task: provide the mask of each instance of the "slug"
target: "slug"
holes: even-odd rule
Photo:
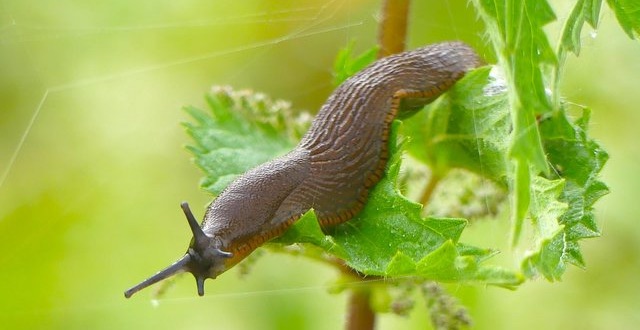
[[[364,207],[370,189],[381,179],[388,157],[388,138],[392,121],[397,117],[406,117],[417,111],[446,91],[468,71],[480,65],[482,61],[468,45],[458,42],[448,42],[433,45],[379,59],[340,85],[322,106],[307,132],[294,150],[285,155],[250,170],[235,180],[208,206],[201,227],[197,222],[186,203],[181,203],[193,236],[185,255],[168,267],[125,292],[127,298],[144,288],[180,272],[191,272],[196,279],[198,295],[204,295],[204,281],[208,278],[215,278],[236,264],[265,242],[282,234],[307,211],[313,208],[320,224],[325,229],[351,219]]]

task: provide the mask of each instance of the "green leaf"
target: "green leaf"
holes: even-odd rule
[[[515,175],[513,193],[515,197],[513,200],[513,208],[511,242],[513,246],[517,245],[521,233],[524,220],[529,210],[531,198],[531,191],[530,187],[531,173],[529,165],[517,162],[515,166]]]
[[[560,279],[568,263],[584,266],[578,240],[599,235],[592,211],[593,203],[607,192],[607,188],[597,177],[607,158],[606,152],[587,136],[589,112],[573,122],[568,119],[563,107],[540,116],[533,123],[545,154],[554,171],[540,171],[534,163],[517,159],[511,162],[516,123],[513,119],[512,94],[505,86],[505,81],[497,68],[485,67],[470,72],[452,88],[450,92],[405,123],[403,132],[412,138],[410,142],[395,143],[400,124],[397,120],[391,129],[390,157],[384,177],[370,192],[367,204],[357,216],[325,234],[318,225],[313,211],[309,211],[283,236],[273,241],[281,244],[306,243],[317,247],[312,256],[318,257],[318,250],[341,258],[352,268],[364,274],[396,278],[408,276],[441,281],[471,281],[512,287],[522,282],[521,269],[527,276],[542,275],[551,280]],[[404,197],[397,188],[401,157],[404,150],[430,166],[439,175],[446,175],[451,169],[462,168],[494,181],[503,187],[510,187],[518,219],[531,218],[533,231],[528,244],[532,252],[523,258],[520,270],[509,270],[485,264],[497,251],[458,242],[468,220],[448,217],[421,217],[422,207]],[[291,114],[290,109],[259,94],[236,92],[226,89],[217,89],[208,96],[210,112],[189,108],[195,123],[185,125],[196,143],[189,147],[206,176],[203,184],[216,194],[224,187],[224,180],[291,149],[309,123]],[[518,236],[525,224],[521,221],[514,223],[514,237]],[[237,161],[243,155],[249,160]]]
[[[561,47],[577,55],[579,55],[581,43],[580,42],[581,32],[585,21],[591,25],[594,29],[597,28],[602,1],[603,0],[578,0],[574,6],[568,18],[565,22],[561,38]]]
[[[459,256],[454,244],[451,240],[445,242],[435,250],[424,257],[417,264],[417,272],[429,278],[433,278],[451,281],[456,280],[460,280],[461,274],[464,270],[465,265],[461,263],[460,268],[456,264],[456,260]]]
[[[340,50],[334,62],[334,77],[333,82],[334,86],[338,86],[345,80],[361,70],[375,60],[378,51],[378,47],[374,47],[364,52],[357,56],[353,55],[355,43],[352,41],[344,48]]]
[[[556,58],[543,29],[545,25],[556,19],[555,15],[546,0],[532,1],[508,0],[501,1],[485,0],[474,0],[481,18],[487,25],[487,32],[496,52],[501,66],[505,71],[510,90],[510,101],[513,116],[517,118],[516,108],[521,108],[525,115],[535,118],[535,114],[548,112],[551,108],[548,98],[545,94],[545,89],[543,69],[545,65],[552,65],[556,64]],[[540,170],[546,169],[543,155],[540,150],[531,149],[535,144],[527,146],[524,141],[535,141],[537,131],[528,125],[531,123],[524,118],[519,121],[514,117],[515,130],[514,135],[514,156],[530,160]],[[529,149],[520,151],[519,140],[524,142],[522,148]],[[536,156],[537,151],[542,154]]]
[[[524,244],[529,244],[532,252],[523,262],[524,271],[532,276],[540,273],[551,280],[559,279],[566,267],[566,262],[582,267],[584,263],[578,243],[580,239],[597,236],[599,232],[595,224],[592,209],[593,203],[607,192],[606,186],[598,180],[598,174],[604,165],[607,156],[600,146],[588,137],[585,130],[588,125],[589,111],[585,109],[584,115],[573,123],[566,117],[564,107],[540,120],[541,138],[545,152],[554,170],[549,176],[532,175],[531,166],[524,164],[521,168],[517,162],[514,174],[508,171],[508,145],[511,123],[506,90],[504,84],[495,68],[486,67],[471,72],[463,79],[445,96],[405,123],[405,133],[412,138],[407,146],[411,155],[427,164],[436,172],[445,173],[453,168],[463,168],[503,184],[515,182],[511,193],[517,203],[512,211],[517,214],[512,230],[512,238],[515,242],[523,228],[525,219],[530,219],[534,226],[533,237]],[[411,267],[401,262],[397,267]],[[515,175],[516,179],[509,179],[509,175]],[[405,260],[404,256],[399,256],[397,260]]]
[[[444,176],[451,168],[464,168],[505,186],[507,182],[507,154],[511,124],[504,80],[494,68],[484,67],[469,73],[446,94],[437,101],[405,122],[405,134],[410,137],[407,149],[412,156],[430,166],[440,176]]]
[[[517,242],[521,224],[528,210],[531,191],[527,189],[530,178],[540,172],[548,174],[549,170],[536,118],[554,110],[546,91],[546,84],[553,80],[548,76],[558,64],[555,54],[551,48],[543,27],[556,18],[547,0],[526,1],[516,0],[495,1],[491,0],[473,0],[481,19],[487,27],[486,31],[498,58],[500,67],[504,70],[508,86],[508,97],[513,129],[509,145],[509,155],[516,165],[508,169],[513,172],[508,176],[515,181],[510,183],[516,191],[514,195],[512,216],[514,225],[514,232],[513,242]]]
[[[377,275],[392,278],[396,276],[415,276],[431,280],[450,281],[473,281],[504,286],[514,286],[521,282],[522,278],[518,273],[491,266],[483,266],[479,264],[496,253],[487,250],[456,244],[467,222],[463,219],[437,218],[422,218],[421,213],[421,206],[410,201],[400,194],[396,185],[397,177],[400,166],[401,151],[393,146],[390,151],[391,157],[386,175],[382,179],[372,190],[366,207],[354,218],[331,231],[332,240],[337,246],[328,248],[327,252],[342,257],[351,268],[368,275]],[[319,240],[319,227],[314,227],[311,234],[301,227],[310,228],[309,224],[297,223],[291,228],[300,238],[287,234],[287,242],[296,242],[304,241],[314,243]],[[310,236],[317,236],[313,241],[305,238]],[[391,132],[396,132],[398,126],[396,123]]]
[[[195,157],[195,163],[208,175],[201,181],[201,186],[216,196],[232,181],[239,175],[252,168],[292,149],[309,125],[310,116],[294,116],[288,103],[283,101],[273,101],[263,94],[244,91],[234,91],[227,87],[214,87],[206,97],[209,108],[208,113],[193,107],[188,107],[184,109],[195,121],[191,123],[183,123],[195,143],[186,147]]]
[[[534,277],[540,271],[549,281],[558,280],[564,272],[566,267],[563,261],[563,250],[565,245],[564,234],[562,230],[558,230],[554,235],[541,241],[536,252],[523,259],[522,266],[524,274],[528,277]]]
[[[335,242],[332,237],[324,234],[318,222],[314,212],[311,210],[306,213],[283,235],[273,240],[271,242],[284,244],[303,243],[309,243],[317,246],[327,251],[331,251],[332,254],[342,258],[345,256],[345,252]]]
[[[530,276],[536,275],[534,269],[538,269],[548,280],[556,280],[560,278],[566,267],[562,261],[562,257],[564,253],[564,243],[565,233],[564,228],[557,222],[567,208],[567,205],[558,201],[563,188],[564,180],[548,180],[541,177],[535,177],[532,187],[533,194],[532,195],[531,215],[535,228],[538,245],[533,252],[523,260],[524,273]]]
[[[623,29],[631,39],[634,39],[640,35],[640,3],[636,0],[607,0],[608,4],[615,13],[619,23]]]
[[[440,235],[446,239],[454,242],[458,241],[463,231],[467,224],[467,222],[465,219],[445,218],[429,218],[427,222],[427,226],[432,230]]]
[[[553,237],[558,231],[562,229],[558,221],[562,215],[567,211],[567,204],[559,201],[558,199],[564,188],[564,180],[550,180],[537,176],[532,183],[532,191],[531,216],[537,232],[537,236],[544,240]]]
[[[349,266],[365,274],[390,277],[399,276],[416,276],[428,279],[448,281],[476,281],[506,286],[517,285],[523,279],[518,273],[480,264],[495,254],[494,251],[457,243],[467,222],[463,219],[449,218],[425,218],[421,216],[422,207],[400,195],[396,184],[403,147],[391,142],[387,174],[372,190],[367,204],[359,214],[348,222],[338,226],[327,235],[321,230],[312,211],[308,212],[284,235],[273,242],[286,243],[307,243],[315,245],[327,252],[343,259]],[[188,131],[197,143],[190,148],[206,175],[205,183],[219,181],[220,171],[217,167],[208,165],[221,150],[227,150],[230,155],[247,150],[246,154],[259,153],[266,159],[285,152],[290,141],[285,134],[276,134],[276,130],[256,117],[250,101],[253,96],[225,90],[209,94],[210,115],[190,108],[196,124],[187,124]],[[233,164],[232,173],[239,172],[254,165],[248,163],[243,165]],[[397,122],[393,124],[391,141],[395,141],[395,135],[399,126]],[[265,150],[265,144],[273,145]],[[252,162],[256,162],[258,158],[254,157]],[[218,141],[223,138],[229,139],[225,141]],[[238,144],[235,148],[230,143]]]
[[[589,138],[585,129],[588,123],[589,110],[585,108],[583,117],[572,123],[567,117],[563,109],[541,123],[541,130],[544,140],[545,149],[548,153],[550,162],[554,169],[553,177],[562,178],[553,180],[538,179],[536,183],[536,214],[538,214],[539,237],[538,247],[523,260],[523,270],[529,277],[540,273],[550,280],[559,280],[568,263],[581,267],[585,266],[579,245],[580,240],[599,236],[600,232],[594,220],[593,205],[598,199],[608,193],[608,189],[598,176],[608,158],[608,154],[593,140]]]

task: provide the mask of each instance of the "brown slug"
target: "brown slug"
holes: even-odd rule
[[[373,63],[340,85],[321,108],[308,131],[294,150],[285,155],[250,170],[235,180],[209,205],[200,227],[186,203],[181,203],[193,235],[185,255],[173,264],[125,292],[127,299],[141,289],[180,272],[191,272],[196,279],[198,294],[203,296],[205,279],[214,278],[240,261],[265,242],[282,234],[307,211],[313,208],[322,227],[327,228],[349,220],[361,210],[366,202],[369,190],[380,180],[386,164],[389,132],[393,120],[398,116],[409,116],[446,91],[469,70],[480,65],[481,60],[468,45],[458,42],[448,42],[429,46],[383,58]]]

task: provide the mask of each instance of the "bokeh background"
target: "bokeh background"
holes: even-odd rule
[[[199,216],[211,197],[197,187],[200,174],[183,147],[189,140],[179,123],[189,120],[181,108],[186,105],[204,106],[203,94],[214,84],[254,89],[293,102],[294,107],[315,112],[331,91],[331,68],[336,52],[351,40],[362,50],[374,45],[380,2],[362,0],[268,1],[264,0],[184,1],[105,1],[101,2],[4,0],[0,5],[0,280],[0,322],[2,329],[205,329],[341,329],[347,297],[328,293],[336,274],[331,268],[305,259],[267,253],[253,263],[244,277],[236,269],[207,284],[205,298],[196,297],[194,280],[184,275],[157,304],[152,303],[152,289],[125,301],[121,292],[182,255],[190,237],[178,204],[185,199]],[[629,40],[619,27],[612,12],[605,7],[599,31],[585,30],[581,57],[570,57],[562,90],[570,101],[593,108],[592,135],[604,145],[612,156],[602,175],[612,191],[596,205],[603,236],[583,243],[588,269],[570,268],[561,283],[540,280],[525,284],[516,291],[480,286],[448,286],[449,290],[468,306],[477,329],[628,329],[640,327],[640,269],[639,190],[640,146],[637,132],[640,121],[640,42]],[[485,58],[492,58],[472,7],[464,0],[413,1],[408,48],[444,40],[463,39],[475,47]],[[426,310],[420,303],[408,318],[385,314],[379,318],[379,329],[421,329],[429,326]],[[484,229],[471,229],[469,235],[484,233],[505,241],[508,235],[504,224],[479,223]],[[567,17],[566,1],[555,1],[560,23]],[[559,23],[548,26],[554,36]]]

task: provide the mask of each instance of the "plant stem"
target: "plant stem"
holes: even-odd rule
[[[410,0],[384,0],[382,11],[382,19],[379,26],[378,42],[380,49],[377,56],[379,58],[404,51],[405,46],[408,16]],[[373,329],[375,324],[375,314],[370,305],[370,287],[366,285],[361,286],[357,286],[351,289],[348,305],[348,310],[345,329],[350,330],[364,330]],[[344,273],[348,273],[360,280],[364,280],[363,276],[352,270],[348,266],[341,262],[339,267]]]
[[[437,175],[433,174],[432,175],[420,199],[420,202],[423,206],[423,208],[426,207],[430,200],[432,195],[435,190],[441,179],[441,177]]]
[[[402,52],[405,48],[406,34],[408,22],[408,16],[410,0],[385,0],[383,4],[382,15],[382,19],[379,26],[378,43],[380,48],[377,56],[380,58],[393,54]]]
[[[346,322],[345,329],[350,330],[363,330],[374,329],[375,321],[375,314],[370,306],[370,289],[366,286],[353,288],[351,291],[348,304],[348,312]]]

